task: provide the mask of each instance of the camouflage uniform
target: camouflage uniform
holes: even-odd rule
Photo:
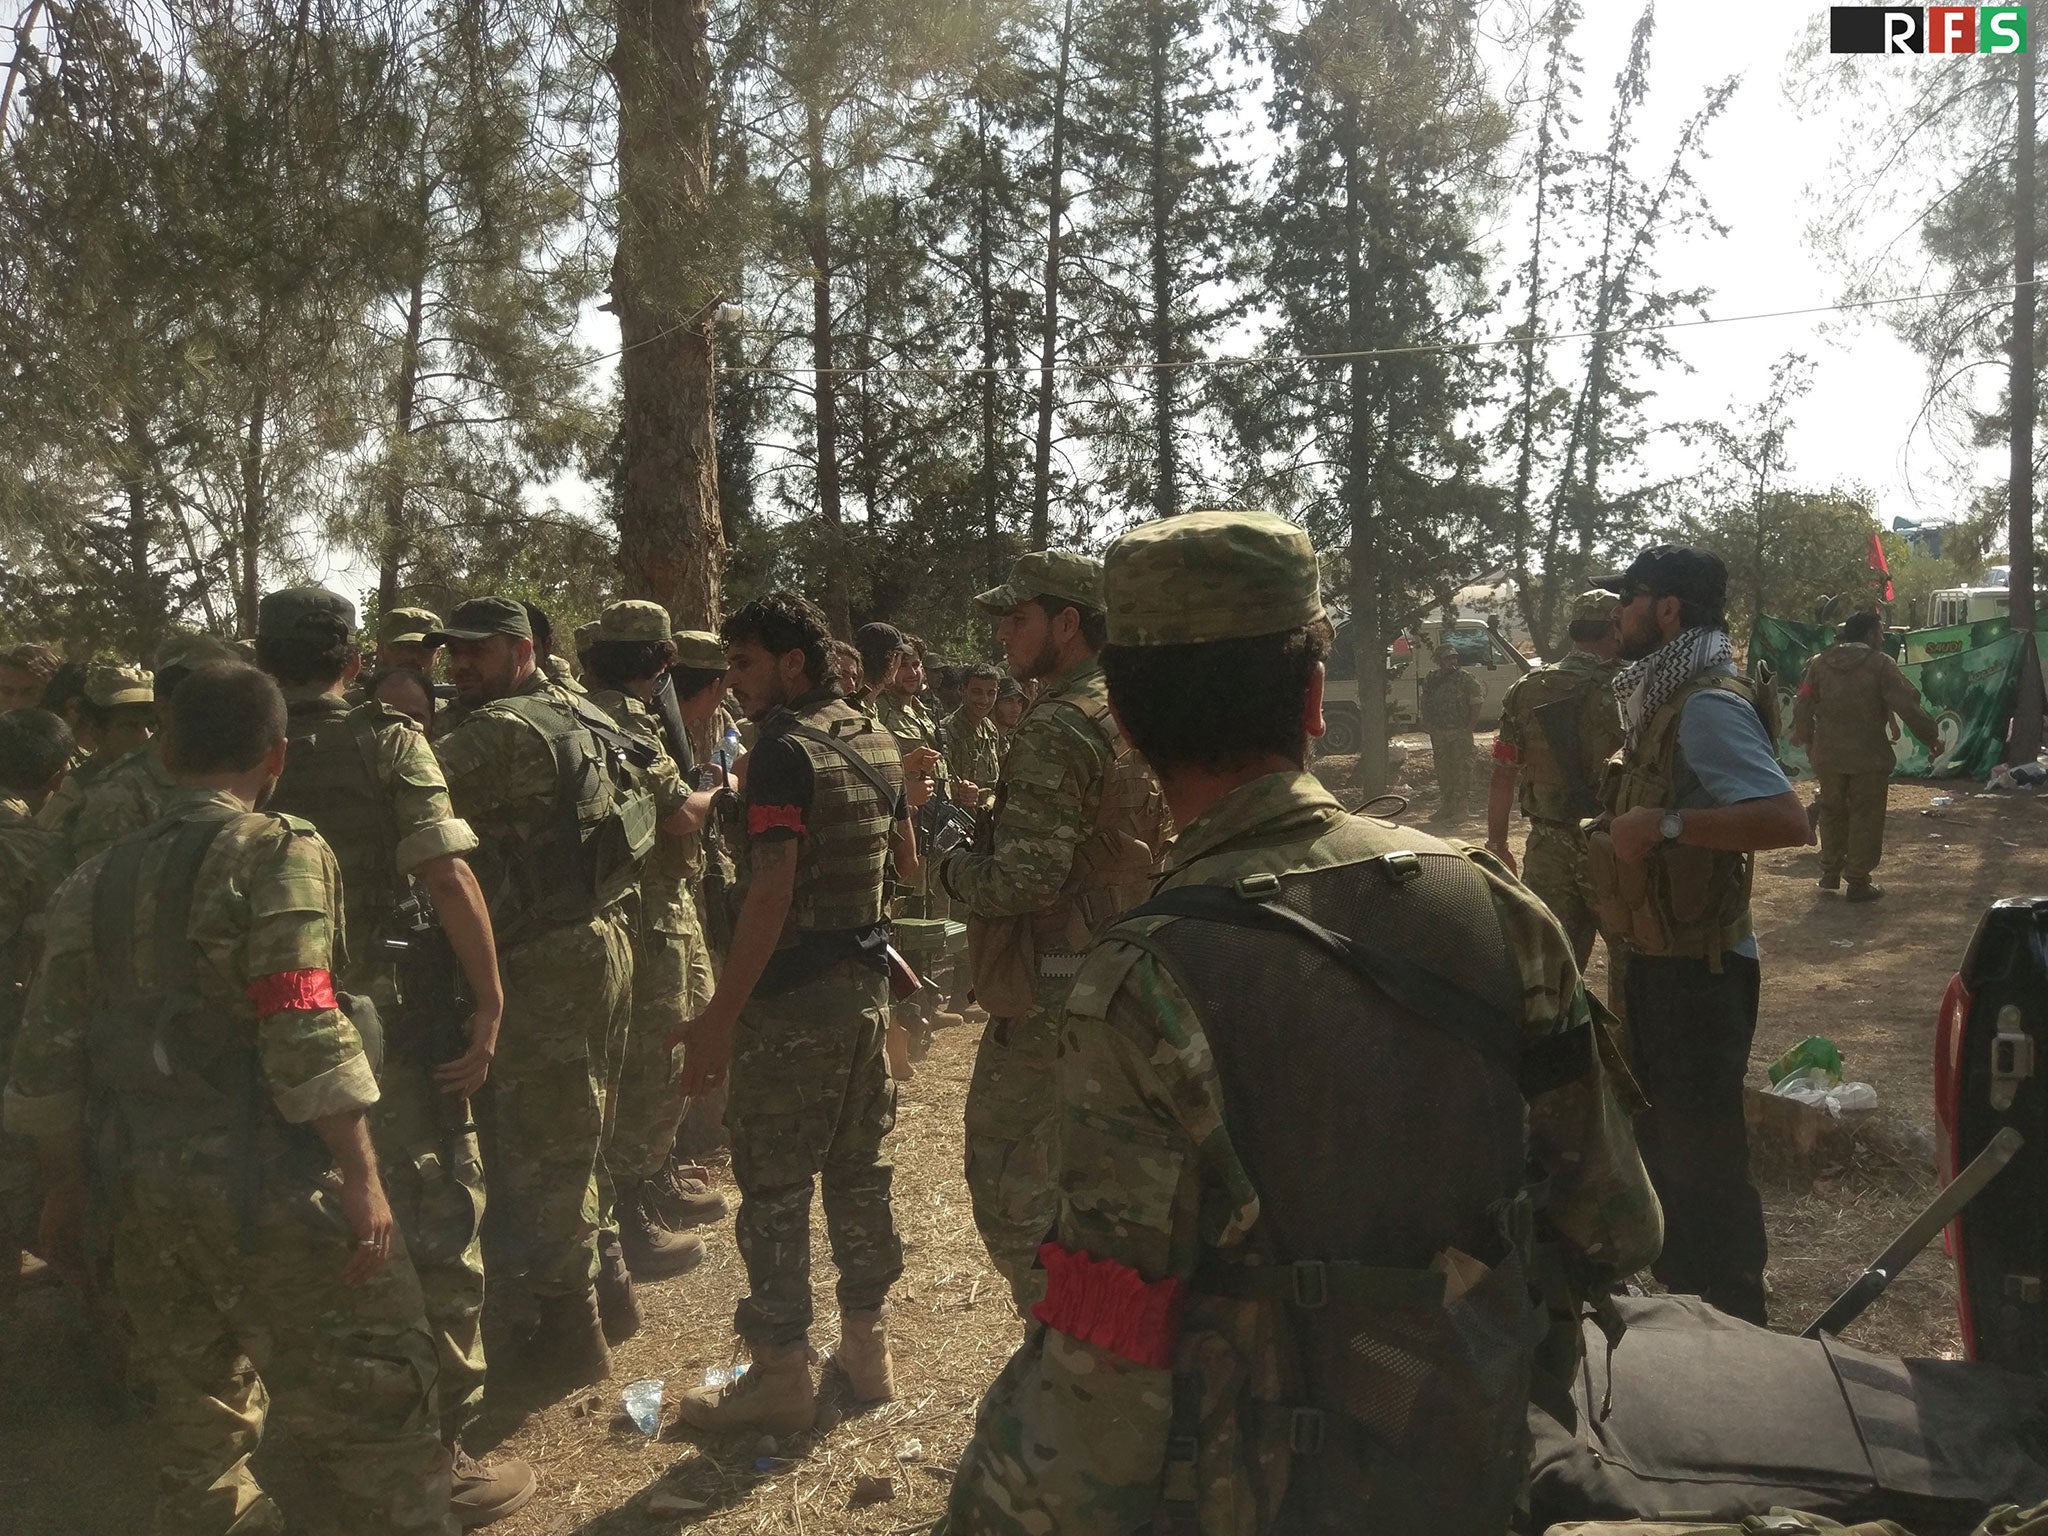
[[[685,1107],[679,1091],[681,1054],[670,1042],[676,1027],[692,1016],[693,951],[702,952],[703,940],[692,896],[685,883],[693,837],[683,840],[663,834],[641,878],[636,900],[627,905],[634,954],[629,1027],[613,1071],[612,1110],[604,1147],[605,1162],[613,1183],[621,1188],[651,1178],[663,1168]],[[675,762],[662,745],[659,723],[641,702],[617,690],[590,691],[589,698],[626,730],[661,750],[651,773],[659,815],[665,818],[683,806],[690,793]]]
[[[501,927],[499,957],[505,1009],[492,1086],[492,1177],[527,1249],[528,1278],[534,1295],[545,1298],[585,1292],[597,1275],[596,1233],[605,1222],[599,1184],[599,1158],[613,1067],[630,1020],[632,948],[620,900],[583,920],[552,926]],[[556,760],[542,732],[499,700],[478,705],[434,744],[456,812],[472,825],[482,842],[481,859],[501,870],[556,833],[560,814]],[[554,686],[536,672],[513,697],[558,697]],[[501,922],[501,906],[493,896],[493,922]],[[504,881],[486,879],[487,897]]]
[[[93,754],[80,754],[59,786],[35,814],[38,825],[58,835],[68,845],[87,792],[127,753],[108,750],[104,743]],[[85,685],[85,698],[101,709],[148,706],[154,698],[152,674],[140,669],[114,665],[103,665],[90,668]]]
[[[1620,721],[1611,686],[1617,665],[1576,647],[1557,663],[1528,674],[1513,685],[1504,699],[1493,755],[1496,761],[1518,766],[1520,806],[1530,823],[1522,869],[1522,881],[1547,905],[1563,927],[1580,967],[1588,962],[1597,928],[1586,892],[1586,841],[1571,803],[1569,780],[1534,714],[1538,708],[1578,698],[1579,776],[1588,794],[1596,797],[1606,760],[1621,744]]]
[[[96,895],[113,862],[93,861],[60,888],[47,916],[45,960],[29,1003],[4,1104],[8,1129],[47,1137],[91,1129],[114,1228],[115,1288],[136,1332],[136,1361],[155,1386],[154,1428],[159,1469],[156,1529],[165,1533],[275,1532],[283,1525],[248,1467],[267,1417],[275,1415],[323,1486],[294,1519],[334,1532],[403,1531],[452,1536],[448,1465],[434,1418],[435,1353],[412,1264],[399,1241],[390,1262],[361,1287],[340,1283],[352,1247],[323,1148],[298,1126],[372,1105],[379,1094],[357,1030],[336,1006],[320,1006],[342,918],[339,872],[328,849],[303,821],[249,812],[226,794],[180,788],[167,799],[164,818],[143,833],[133,963],[139,988],[183,987],[162,973],[151,893],[163,887],[170,858],[193,821],[224,822],[198,869],[182,937],[196,951],[189,985],[195,1008],[149,1045],[119,1003],[115,960],[95,947]],[[248,1097],[212,1086],[242,1074],[256,1091]],[[260,1014],[251,993],[279,998]],[[170,1088],[154,1087],[170,1059]]]
[[[759,837],[797,835],[797,878],[778,960],[801,967],[789,986],[773,980],[776,961],[741,1010],[734,1039],[727,1108],[733,1174],[743,1196],[734,1229],[751,1288],[736,1308],[735,1329],[755,1350],[804,1340],[812,1318],[810,1209],[815,1182],[820,1182],[842,1313],[878,1311],[903,1266],[891,1206],[892,1168],[880,1149],[895,1120],[895,1092],[885,1061],[887,982],[873,963],[852,953],[853,934],[874,932],[883,921],[882,874],[893,807],[835,752],[785,734],[791,724],[849,732],[841,739],[901,794],[899,761],[889,738],[828,687],[801,696],[762,720],[747,792],[749,853]],[[811,765],[812,799],[807,811],[763,802],[762,748],[776,738],[799,746]],[[822,971],[801,960],[806,947],[828,944]]]
[[[1460,668],[1435,668],[1422,680],[1419,699],[1420,723],[1430,736],[1440,794],[1437,818],[1449,820],[1463,814],[1469,800],[1473,758],[1473,715],[1482,698],[1480,684]]]
[[[159,741],[139,747],[110,766],[86,790],[71,820],[66,850],[73,866],[82,864],[123,837],[153,823],[161,813],[163,804],[176,782],[163,761]]]
[[[427,1020],[409,1011],[428,1000],[403,997],[395,960],[379,951],[376,940],[393,932],[400,882],[432,858],[471,852],[479,842],[467,823],[453,816],[442,771],[425,737],[410,718],[375,701],[355,707],[318,689],[284,687],[292,746],[273,804],[320,827],[346,876],[349,952],[339,983],[345,991],[372,997],[386,1026],[386,1048],[371,1125],[388,1199],[408,1242],[439,1359],[439,1404],[444,1440],[453,1445],[481,1407],[486,1372],[480,1323],[485,1293],[481,1235],[486,1189],[477,1133],[466,1103],[443,1094],[433,1078],[436,1055],[430,1035],[459,1036],[461,1020]],[[377,825],[361,826],[340,802],[293,781],[312,764],[312,733],[336,728],[373,742],[371,791],[382,800]],[[344,738],[340,749],[353,754],[357,742]]]
[[[1003,740],[991,717],[974,720],[964,706],[948,717],[944,726],[946,768],[953,781],[972,783],[985,793],[991,790],[999,777]]]
[[[1852,885],[1866,884],[1881,859],[1889,783],[1896,759],[1886,732],[1894,714],[1937,756],[1942,748],[1937,722],[1925,710],[1917,690],[1888,655],[1869,645],[1841,641],[1809,661],[1795,703],[1793,730],[1795,739],[1806,744],[1819,783],[1821,800],[1820,840],[1823,877],[1845,876]]]
[[[1261,1250],[1261,1200],[1232,1136],[1232,1108],[1199,1010],[1151,941],[1174,918],[1150,916],[1113,932],[1089,952],[1063,1009],[1054,1074],[1059,1182],[1055,1241],[1064,1265],[1080,1260],[1118,1277],[1119,1301],[1082,1323],[1056,1291],[1037,1309],[1040,1320],[986,1396],[951,1492],[946,1527],[951,1536],[1086,1536],[1154,1529],[1168,1498],[1187,1501],[1182,1528],[1244,1536],[1275,1528],[1276,1492],[1289,1475],[1288,1429],[1251,1409],[1288,1400],[1293,1360],[1277,1302],[1232,1299],[1200,1279]],[[1550,1174],[1546,1216],[1599,1279],[1629,1272],[1655,1252],[1660,1224],[1602,1048],[1530,1103],[1530,1147]],[[1361,848],[1383,846],[1396,829],[1350,815],[1309,773],[1281,771],[1231,790],[1179,834],[1164,885],[1234,886],[1240,880],[1349,863]],[[1320,614],[1312,554],[1298,529],[1241,514],[1189,514],[1165,540],[1279,546],[1304,589],[1277,595],[1249,579],[1227,585],[1213,606],[1186,592],[1168,610],[1190,618],[1154,642],[1121,615],[1123,546],[1108,554],[1110,643],[1178,644],[1282,631]],[[1521,1030],[1532,1045],[1592,1029],[1591,1009],[1557,925],[1496,863],[1474,854],[1521,982]],[[1410,831],[1400,845],[1442,858],[1455,850]],[[1138,1349],[1124,1325],[1149,1313],[1158,1330]],[[1208,560],[1187,554],[1184,584],[1201,585]],[[1163,589],[1179,578],[1140,569]],[[1519,1424],[1520,1402],[1502,1405]]]
[[[896,946],[922,977],[935,984],[904,1000],[891,1000],[892,1019],[917,1037],[927,1035],[937,1021],[943,999],[951,990],[952,959],[941,943],[899,929]],[[938,747],[938,731],[921,703],[884,687],[874,698],[869,708],[878,724],[894,738],[901,752]],[[932,877],[928,839],[920,838],[920,857],[925,861],[915,882],[898,882],[890,907],[893,918],[938,922],[951,916],[946,894]],[[932,771],[934,797],[951,797],[952,780],[944,754]]]
[[[980,1042],[965,1109],[966,1175],[978,1230],[1021,1309],[1031,1303],[1043,1282],[1034,1260],[1054,1215],[1056,1192],[1051,1137],[1053,1103],[1050,1073],[1059,1014],[1081,956],[1099,926],[1144,893],[1164,813],[1149,771],[1125,748],[1108,710],[1107,688],[1099,661],[1091,655],[1046,684],[1017,726],[1004,757],[990,837],[950,854],[939,867],[939,884],[968,911],[976,992],[991,1017]],[[1100,608],[1099,565],[1090,558],[1058,553],[1022,556],[1009,584],[976,598],[983,608],[999,613],[1039,595],[1062,596]]]
[[[24,801],[0,798],[0,1070],[9,1061],[21,1019],[24,996],[40,947],[43,911],[63,873],[63,843],[57,834],[37,824]],[[0,1132],[0,1288],[12,1280],[16,1248],[32,1236],[37,1208],[37,1155],[32,1142]]]

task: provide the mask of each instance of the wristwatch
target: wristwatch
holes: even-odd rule
[[[1684,827],[1683,815],[1678,810],[1665,810],[1660,818],[1659,829],[1662,840],[1667,843],[1676,843],[1681,839]]]

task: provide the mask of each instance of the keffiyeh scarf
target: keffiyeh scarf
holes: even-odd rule
[[[1725,630],[1705,627],[1686,630],[1617,674],[1612,684],[1624,727],[1626,749],[1634,750],[1639,732],[1687,681],[1705,671],[1732,667],[1733,655],[1730,638]]]

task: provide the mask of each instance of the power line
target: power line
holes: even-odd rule
[[[1886,296],[1766,312],[1544,334],[1533,338],[1506,335],[1463,341],[1357,350],[1287,354],[1255,354],[1166,362],[1124,359],[1090,363],[1055,363],[1050,370],[1054,374],[1100,374],[1109,372],[1212,371],[1241,368],[1297,367],[1405,356],[1460,353],[1503,347],[1542,346],[1568,341],[1601,339],[1860,310],[1881,306],[2012,292],[2017,284],[2003,283],[1989,286]],[[1037,377],[1047,371],[1035,363],[992,367],[903,367],[887,365],[822,369],[809,366],[773,366],[719,367],[717,372],[730,376],[969,378],[988,376]],[[584,360],[591,364],[622,356],[630,346]],[[632,346],[646,345],[671,335],[676,326]]]

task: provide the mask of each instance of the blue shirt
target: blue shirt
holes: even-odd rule
[[[1681,715],[1674,781],[1674,808],[1682,810],[1723,806],[1790,793],[1792,787],[1777,760],[1775,745],[1768,737],[1754,707],[1738,694],[1718,690],[1696,693],[1686,701]],[[1752,931],[1731,952],[1757,959],[1758,949]]]

